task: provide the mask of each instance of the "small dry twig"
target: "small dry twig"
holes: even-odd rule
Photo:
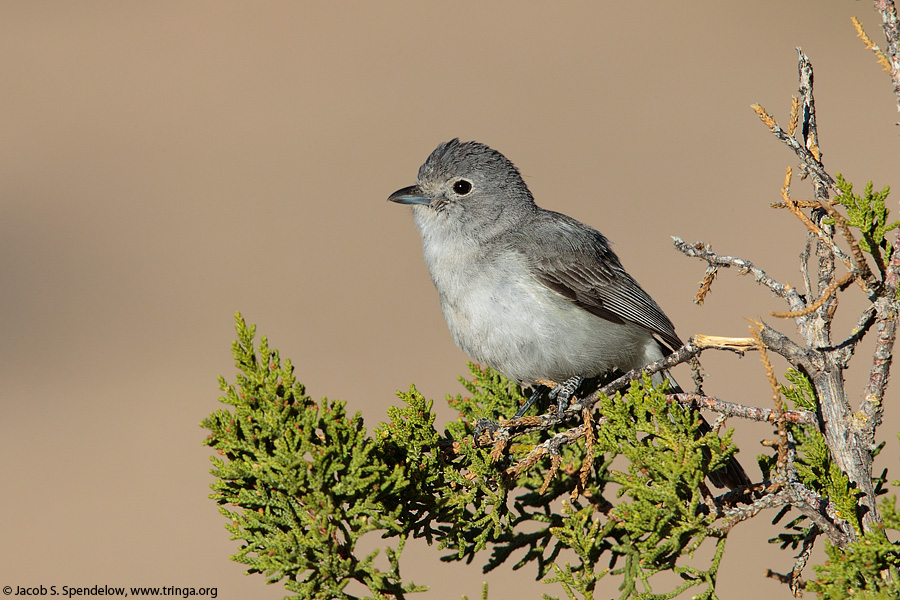
[[[594,446],[594,434],[591,410],[588,408],[583,409],[583,420],[585,427],[585,458],[580,470],[580,486],[582,490],[586,489],[588,479],[594,460],[593,452]]]
[[[792,96],[792,103],[789,123],[788,128],[788,134],[793,137],[797,126],[799,122],[800,101],[797,96]]]
[[[762,323],[756,323],[757,328],[751,325],[750,330],[756,342],[767,377],[773,392],[773,399],[777,416],[776,423],[779,436],[778,455],[776,466],[780,474],[784,477],[786,482],[789,478],[787,473],[788,461],[788,436],[785,419],[785,410],[780,388],[775,375],[774,369],[768,357],[767,350],[760,337],[759,331],[762,327]]]
[[[853,273],[847,273],[827,287],[823,294],[814,302],[806,308],[800,311],[782,312],[771,311],[770,314],[777,318],[799,318],[811,314],[820,308],[834,292],[850,283],[855,277]]]
[[[551,465],[546,474],[542,485],[539,491],[539,494],[543,495],[549,487],[553,477],[558,470],[561,462],[561,456],[558,454],[551,454]]]
[[[857,32],[857,36],[862,40],[867,49],[868,49],[874,53],[877,61],[882,68],[884,72],[891,74],[891,66],[889,61],[882,51],[867,35],[858,19],[854,15],[851,20]]]
[[[824,169],[820,161],[818,154],[818,147],[814,144],[809,146],[816,149],[815,155],[806,147],[802,145],[792,136],[782,129],[763,107],[754,103],[751,107],[768,127],[775,136],[791,148],[809,170],[815,173],[834,190],[835,193],[840,193],[834,180]]]
[[[702,243],[688,244],[678,237],[672,236],[673,242],[675,247],[687,256],[699,258],[706,261],[710,267],[736,267],[741,274],[751,273],[756,281],[770,289],[775,294],[787,301],[792,310],[800,310],[806,307],[799,295],[791,286],[783,284],[770,277],[761,269],[755,266],[749,261],[731,256],[719,255],[713,252],[708,245]]]
[[[709,265],[706,270],[703,279],[700,283],[700,288],[699,288],[694,301],[698,305],[703,305],[706,296],[709,292],[717,273],[717,267],[713,265]]]

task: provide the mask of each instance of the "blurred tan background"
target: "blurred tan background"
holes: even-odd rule
[[[459,392],[467,357],[455,348],[443,321],[409,210],[384,201],[391,192],[414,182],[417,168],[437,144],[454,136],[484,141],[517,163],[540,204],[592,224],[611,238],[626,267],[662,305],[685,338],[694,333],[746,335],[746,320],[783,307],[750,280],[723,271],[704,308],[691,303],[704,267],[672,250],[670,235],[711,242],[716,250],[752,259],[778,278],[800,284],[796,268],[804,234],[799,224],[770,208],[793,156],[769,134],[748,106],[758,101],[785,124],[797,85],[795,45],[814,61],[820,138],[826,166],[862,186],[870,178],[880,187],[898,182],[898,115],[887,77],[856,38],[849,18],[858,15],[876,42],[884,37],[868,2],[761,2],[438,3],[229,2],[59,3],[28,0],[0,6],[0,306],[2,310],[0,434],[2,457],[0,585],[216,585],[220,598],[280,598],[286,593],[227,559],[236,549],[209,494],[209,465],[199,421],[218,406],[217,375],[233,380],[233,312],[240,309],[295,365],[311,396],[343,399],[364,415],[370,430],[411,381],[437,402],[442,421],[455,417],[440,399]],[[480,573],[480,568],[440,563],[437,549],[415,542],[404,555],[404,576],[433,587],[422,599],[477,597],[482,579],[492,583],[492,599],[563,594],[557,586],[533,582],[533,570]],[[794,556],[765,543],[774,533],[764,516],[735,530],[721,575],[721,598],[789,597],[786,588],[763,576],[767,567],[788,572]],[[731,400],[766,406],[770,398],[757,357],[709,356],[707,391]],[[733,422],[750,471],[768,427]],[[890,450],[877,466],[896,465],[896,407],[890,407],[884,432]],[[617,597],[617,581],[610,580],[598,597]],[[796,197],[812,193],[795,179]]]

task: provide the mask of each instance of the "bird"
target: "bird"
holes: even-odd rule
[[[422,236],[424,257],[449,329],[456,345],[478,362],[490,366],[522,386],[535,388],[530,400],[515,414],[519,418],[552,382],[560,416],[583,380],[618,371],[637,370],[672,353],[683,345],[669,317],[624,268],[604,234],[572,217],[539,207],[516,166],[501,153],[482,143],[454,139],[439,145],[419,168],[416,184],[396,191],[387,200],[412,207],[415,223]],[[710,481],[718,487],[736,488],[751,483],[740,463],[732,456],[726,465],[710,474]],[[663,372],[652,375],[655,385],[667,380],[674,391],[681,391],[670,374]],[[704,419],[701,432],[711,430]]]

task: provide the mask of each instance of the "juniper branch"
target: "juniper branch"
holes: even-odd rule
[[[793,482],[783,489],[788,493],[791,505],[795,507],[808,518],[828,537],[831,542],[839,547],[845,547],[852,539],[851,535],[852,527],[844,520],[838,516],[835,504],[824,499],[799,482]]]
[[[790,588],[795,597],[802,597],[802,572],[805,567],[812,552],[815,541],[821,533],[818,527],[814,525],[810,529],[803,541],[801,552],[797,556],[790,575]]]
[[[755,421],[776,423],[778,416],[776,409],[771,409],[752,406],[722,400],[714,397],[686,393],[668,394],[667,397],[678,402],[691,407],[708,409],[728,417],[736,417]],[[813,411],[800,410],[784,410],[784,420],[789,423],[818,426],[817,415]]]
[[[712,267],[736,267],[741,274],[751,273],[756,281],[768,288],[775,294],[787,301],[792,310],[803,310],[805,306],[802,299],[793,287],[781,283],[770,277],[761,269],[757,267],[750,261],[736,257],[717,254],[709,249],[708,245],[698,242],[694,244],[688,244],[676,236],[672,236],[674,246],[687,256],[699,258],[706,261]]]

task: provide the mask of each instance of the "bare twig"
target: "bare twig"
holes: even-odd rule
[[[792,310],[802,310],[805,306],[798,293],[790,286],[781,283],[768,276],[764,271],[753,265],[750,261],[730,256],[719,255],[710,250],[708,246],[698,242],[692,245],[685,242],[679,237],[673,236],[673,242],[676,248],[687,256],[700,258],[706,261],[710,266],[735,267],[743,274],[751,272],[757,282],[769,288],[773,293],[786,300]]]
[[[695,385],[695,393],[699,394],[703,394],[703,369],[698,357],[693,357],[688,361],[692,372],[692,380]]]
[[[897,302],[883,297],[876,300],[876,326],[878,333],[875,350],[873,354],[873,363],[864,394],[864,400],[858,413],[861,419],[860,430],[864,435],[867,442],[874,444],[874,430],[881,423],[883,411],[883,405],[882,401],[888,381],[892,358],[892,351],[896,337],[898,314]]]
[[[799,482],[792,482],[784,489],[788,494],[790,501],[789,503],[797,508],[815,524],[829,539],[834,544],[843,548],[855,537],[853,530],[849,523],[839,517],[835,505],[819,496]]]
[[[708,409],[728,417],[735,417],[764,422],[777,422],[778,416],[777,410],[751,406],[725,401],[714,397],[685,393],[679,393],[666,395],[671,399],[692,407]],[[784,420],[791,423],[818,426],[818,421],[815,412],[802,410],[794,411],[784,410],[783,415]]]
[[[731,507],[722,507],[721,511],[725,517],[721,524],[717,525],[712,528],[721,534],[726,534],[738,523],[753,517],[763,510],[768,508],[772,508],[791,503],[790,493],[787,488],[783,488],[773,493],[768,493],[757,499],[750,504]]]
[[[795,464],[797,455],[796,452],[796,444],[791,430],[787,428],[787,449],[786,458],[787,460],[785,473],[788,481],[791,482],[795,482],[799,479]],[[782,419],[786,422],[786,418]]]
[[[790,579],[789,575],[787,575],[770,570],[772,569],[767,569],[765,575],[767,578],[774,579],[779,582],[783,584],[790,584]]]
[[[803,143],[814,155],[821,170],[813,169],[809,163],[801,163],[801,173],[805,176],[808,172],[813,174],[814,198],[824,205],[829,198],[829,188],[839,193],[833,180],[824,169],[818,137],[814,93],[814,74],[811,61],[798,46],[798,75],[800,83],[799,89],[803,113],[801,131]],[[835,255],[839,256],[852,271],[845,254],[838,249],[833,240],[833,226],[825,223],[823,218],[827,211],[823,208],[813,210],[812,218],[827,236],[817,238],[816,253],[818,257],[817,286],[817,296],[823,296],[825,289],[834,281],[835,265]],[[818,311],[821,318],[815,321],[805,320],[797,323],[812,347],[830,345],[831,323],[837,305],[835,299],[827,297],[825,302]]]
[[[821,533],[818,528],[814,524],[810,529],[803,541],[801,551],[796,558],[794,565],[790,574],[790,589],[795,597],[802,597],[802,572],[806,565],[811,554],[816,539]]]
[[[893,245],[894,249],[886,272],[885,283],[887,294],[877,300],[874,305],[876,317],[875,321],[878,335],[868,382],[865,389],[863,402],[859,412],[861,416],[860,433],[865,443],[874,444],[874,431],[881,422],[883,411],[882,401],[889,377],[892,360],[892,350],[896,339],[898,319],[897,289],[900,284],[900,253],[896,249],[900,244],[900,232],[899,230]]]
[[[796,318],[808,315],[819,309],[834,292],[851,282],[854,278],[854,273],[847,273],[827,287],[822,296],[806,308],[800,311],[784,312],[779,312],[773,311],[769,314],[777,318]]]
[[[751,338],[741,337],[743,338],[733,337],[713,336],[702,334],[696,334],[690,338],[689,343],[702,349],[712,348],[711,349],[729,350],[741,353],[748,350],[755,350],[756,346],[755,341]]]
[[[540,458],[546,454],[551,455],[551,460],[554,461],[554,457],[559,457],[559,449],[564,445],[573,443],[585,436],[586,429],[584,424],[580,425],[559,433],[540,444],[533,447],[531,451],[524,457],[506,470],[507,474],[516,477],[537,463]],[[556,459],[555,467],[551,469],[551,475],[560,464]],[[541,493],[546,492],[546,487],[542,487]],[[601,423],[605,420],[601,418],[597,424]],[[549,478],[545,482],[545,486],[548,485]]]
[[[756,324],[757,328],[751,325],[750,330],[756,342],[765,371],[773,393],[773,399],[777,416],[776,423],[779,436],[778,455],[776,466],[780,474],[787,482],[788,478],[788,435],[786,427],[785,412],[781,391],[776,378],[773,366],[769,360],[767,351],[760,337],[758,328],[762,328],[762,324]]]
[[[811,553],[815,540],[821,533],[816,526],[812,526],[809,532],[804,539],[802,548],[800,554],[797,556],[791,572],[788,574],[783,574],[767,569],[766,573],[766,577],[777,580],[781,583],[788,585],[794,597],[801,599],[804,585],[802,579],[802,571],[805,567]]]
[[[866,308],[859,316],[857,324],[846,338],[829,350],[832,351],[834,356],[842,368],[846,368],[855,352],[858,345],[874,323],[876,315],[875,304],[873,303]]]
[[[809,374],[819,373],[823,360],[820,352],[804,348],[780,332],[773,329],[764,323],[760,323],[761,327],[759,331],[760,338],[767,348],[782,356],[793,366]]]
[[[676,365],[687,361],[701,353],[704,347],[692,344],[690,339],[689,342],[668,356],[652,363],[641,369],[634,369],[624,374],[615,380],[605,385],[598,390],[598,395],[603,395],[610,396],[616,392],[621,390],[628,386],[632,381],[642,378],[644,374],[651,375],[671,368]],[[595,398],[591,403],[592,406],[596,400]]]
[[[801,264],[800,265],[801,275],[803,279],[806,297],[812,297],[813,293],[809,273],[809,260],[813,236],[811,232],[808,232],[807,239],[803,251],[800,255]]]
[[[806,147],[820,165],[822,159],[817,132],[815,103],[813,92],[813,69],[808,57],[797,47],[799,58],[798,65],[800,84],[800,100],[802,107],[802,118],[801,133]],[[819,174],[821,181],[827,182],[826,178]]]
[[[808,149],[800,144],[796,139],[781,128],[762,106],[755,104],[751,106],[761,119],[770,129],[773,134],[780,140],[790,147],[800,159],[811,171],[816,173],[833,188],[836,193],[839,192],[833,179],[824,169],[818,158],[811,153]]]
[[[739,338],[712,336],[697,334],[690,338],[686,344],[671,354],[640,369],[634,369],[624,374],[615,380],[605,385],[598,390],[597,395],[603,395],[610,396],[646,374],[650,375],[667,370],[679,364],[689,361],[706,349],[713,349],[735,351],[741,353],[755,348],[752,338]],[[598,400],[594,399],[573,400],[570,404],[570,408],[566,412],[581,410],[585,402],[589,402],[588,406],[592,406]]]
[[[696,295],[694,302],[699,305],[703,304],[717,273],[717,267],[714,265],[709,265],[706,270],[703,279],[700,283],[700,287]]]

